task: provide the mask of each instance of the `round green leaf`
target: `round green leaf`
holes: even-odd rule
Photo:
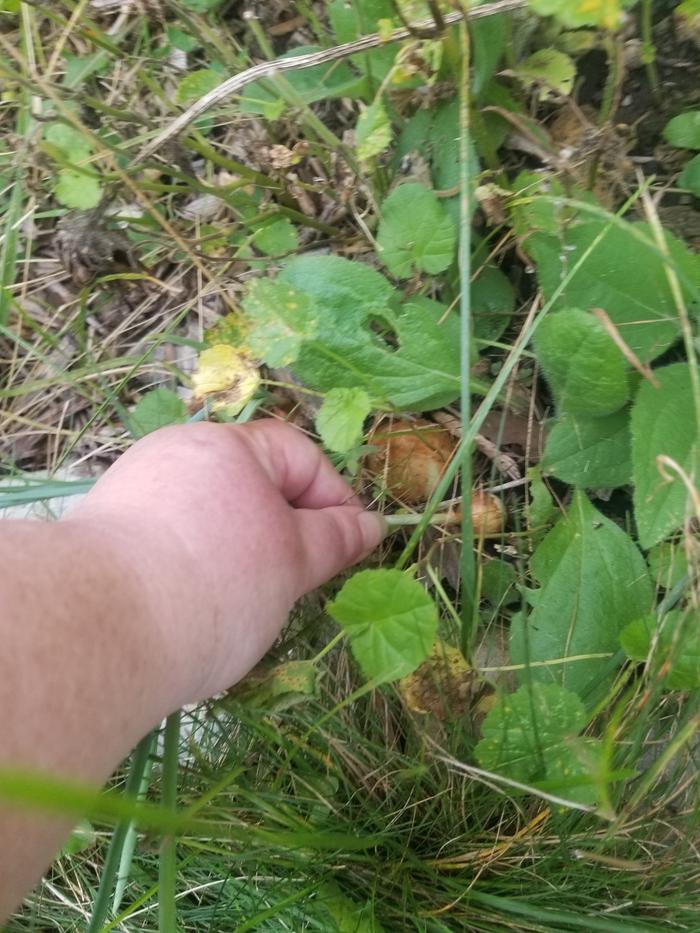
[[[247,336],[248,345],[252,353],[273,367],[286,366],[296,360],[303,342],[315,337],[317,326],[317,305],[309,295],[279,280],[256,279],[251,284],[242,305],[251,328]]]
[[[364,390],[359,388],[334,388],[329,391],[326,396],[316,418],[316,427],[326,448],[337,453],[346,453],[358,444],[362,435],[362,426],[371,409],[370,398]]]
[[[99,180],[95,177],[78,172],[71,169],[62,169],[58,175],[58,180],[54,188],[54,195],[59,203],[71,209],[88,210],[94,208],[100,203],[102,192]]]
[[[432,191],[417,183],[407,183],[397,187],[381,205],[382,219],[379,226],[377,241],[380,251],[380,257],[392,275],[398,278],[408,277],[414,268],[427,273],[436,274],[445,270],[451,263],[454,256],[456,237],[454,225],[446,210]]]
[[[567,415],[560,419],[549,434],[541,463],[542,471],[573,485],[589,488],[617,487],[630,483],[632,475],[629,411],[625,409],[604,417],[595,418]]]
[[[700,110],[694,110],[679,115],[670,120],[663,131],[664,138],[674,147],[700,150]]]
[[[146,393],[139,401],[131,413],[131,424],[134,431],[139,437],[165,426],[185,422],[187,415],[187,408],[185,402],[169,389],[161,387]]]
[[[436,605],[424,589],[415,579],[403,572],[391,569],[360,571],[347,581],[335,599],[327,607],[329,613],[347,633],[353,653],[366,677],[377,682],[386,682],[399,679],[413,672],[427,658],[437,634],[438,616]]]
[[[689,161],[685,166],[679,178],[678,183],[679,187],[691,192],[695,197],[700,198],[700,154]]]

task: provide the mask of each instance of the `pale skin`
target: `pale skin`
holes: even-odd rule
[[[84,501],[60,522],[0,521],[0,706],[5,712],[0,740],[0,768],[29,769],[61,778],[101,784],[144,734],[174,710],[222,691],[245,675],[274,643],[296,599],[368,555],[384,536],[382,519],[366,510],[318,448],[293,427],[269,420],[242,426],[199,424],[163,429],[139,441],[107,471]],[[4,808],[0,805],[0,922],[5,919],[46,868],[71,825],[52,816]]]

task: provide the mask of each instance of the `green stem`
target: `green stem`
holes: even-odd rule
[[[312,663],[316,664],[336,646],[340,642],[346,637],[346,632],[341,630],[324,646],[312,660]]]
[[[160,849],[159,868],[159,933],[173,933],[177,930],[176,883],[177,864],[176,857],[176,836],[170,835],[163,838]],[[162,803],[164,808],[174,814],[177,806],[178,760],[181,715],[179,711],[170,715],[167,719],[164,734]]]
[[[460,26],[460,35],[462,51],[462,71],[460,95],[460,232],[458,261],[460,281],[461,422],[463,438],[468,433],[471,417],[471,399],[470,366],[472,345],[471,320],[471,185],[469,151],[470,145],[470,61],[469,30],[465,19]],[[466,659],[470,657],[475,636],[475,593],[476,571],[473,548],[473,527],[471,509],[465,507],[462,511],[462,524],[461,581],[460,585],[462,629],[461,636],[461,649]],[[460,479],[463,502],[471,502],[472,478],[472,447],[468,446],[461,451],[460,470]]]
[[[384,519],[389,529],[394,530],[409,526],[417,526],[423,519],[423,513],[415,513],[411,514],[403,514],[385,515]],[[457,522],[455,513],[436,513],[431,516],[430,520],[430,524],[453,524]]]
[[[658,71],[656,63],[656,51],[653,39],[653,15],[652,6],[653,0],[643,0],[641,10],[641,28],[643,44],[643,58],[649,83],[655,100],[660,100],[660,84]]]
[[[91,918],[86,933],[97,933],[103,926],[109,910],[111,893],[119,870],[123,849],[132,821],[124,818],[115,827],[105,861],[98,890],[93,905]],[[137,795],[146,769],[152,745],[153,733],[149,733],[137,746],[133,754],[125,789],[125,797]]]

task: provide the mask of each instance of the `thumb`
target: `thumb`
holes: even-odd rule
[[[347,505],[315,509],[295,509],[303,553],[300,595],[317,587],[348,567],[360,561],[379,545],[386,533],[386,525],[381,515],[375,512],[368,512],[354,505]]]

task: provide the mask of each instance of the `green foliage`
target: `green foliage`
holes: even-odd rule
[[[140,437],[158,429],[172,424],[183,423],[187,417],[187,408],[184,401],[171,390],[162,387],[153,390],[143,395],[131,413],[131,425],[136,436]]]
[[[540,100],[545,100],[552,96],[567,96],[571,93],[576,75],[576,67],[569,55],[552,48],[537,50],[514,69],[516,75],[526,88],[539,87],[538,95]]]
[[[305,104],[311,104],[320,100],[346,96],[351,97],[358,96],[364,86],[345,61],[337,61],[308,68],[283,72],[283,80]],[[261,114],[269,119],[279,118],[288,105],[282,89],[277,87],[273,79],[250,82],[243,90],[240,100],[240,110],[245,113]],[[282,57],[287,58],[320,51],[320,46],[298,46]]]
[[[254,235],[252,241],[256,248],[266,255],[273,257],[280,257],[299,248],[299,240],[296,227],[287,217],[279,217],[259,229]]]
[[[255,668],[241,681],[228,691],[227,697],[252,709],[262,709],[268,712],[281,712],[316,694],[319,672],[312,660],[291,660],[272,666],[263,662]]]
[[[441,202],[433,192],[418,183],[406,183],[397,187],[381,205],[381,218],[377,238],[381,259],[391,274],[398,278],[407,277],[415,270],[436,274],[448,268],[454,258],[456,242],[456,234],[453,222]]]
[[[552,237],[536,234],[528,239],[526,247],[537,264],[540,284],[548,301],[560,287],[562,278],[587,251],[591,250],[580,268],[572,276],[555,302],[555,308],[579,307],[585,310],[602,308],[618,329],[623,340],[643,362],[652,360],[666,350],[677,338],[680,331],[673,294],[668,281],[664,260],[653,242],[653,238],[647,224],[610,223],[605,218],[581,221],[561,230],[561,236]],[[682,242],[666,231],[665,237],[672,264],[683,276],[682,290],[689,305],[693,304],[692,286],[685,284],[697,282],[700,271],[700,259],[692,254]]]
[[[591,488],[616,487],[631,483],[632,475],[630,422],[629,411],[625,409],[604,417],[596,418],[568,415],[561,418],[549,433],[541,464],[542,471],[575,486]]]
[[[534,11],[544,16],[555,15],[565,26],[575,28],[588,25],[600,26],[611,30],[616,28],[620,23],[623,11],[635,4],[638,0],[529,0],[531,6]]]
[[[648,553],[647,558],[653,579],[657,586],[661,586],[668,590],[673,588],[681,582],[689,571],[688,557],[682,544],[665,542],[652,548]]]
[[[603,326],[593,315],[570,307],[547,317],[540,326],[536,336],[535,347],[538,359],[551,386],[560,409],[570,414],[588,416],[603,416],[614,412],[623,406],[628,398],[627,364],[623,355]]]
[[[658,624],[655,616],[648,615],[636,620],[625,627],[620,636],[622,646],[629,659],[644,661],[653,656],[653,668],[662,667],[663,686],[670,690],[694,690],[700,688],[700,634],[696,612],[688,613],[675,611],[668,613]]]
[[[495,606],[505,605],[520,599],[516,589],[517,575],[514,565],[502,560],[495,559],[487,561],[483,566],[481,574],[481,596]]]
[[[358,444],[361,438],[363,424],[371,410],[371,401],[364,389],[352,389],[337,388],[329,390],[316,417],[316,428],[326,448],[336,453],[346,453]]]
[[[700,198],[700,154],[689,161],[684,168],[678,180],[678,186],[691,192],[696,197]]]
[[[57,121],[48,124],[45,129],[44,136],[46,148],[57,160],[61,167],[57,175],[53,190],[54,195],[59,203],[71,209],[88,210],[96,207],[101,202],[102,190],[98,176],[87,166],[92,154],[92,144],[85,136],[69,124]]]
[[[258,321],[275,322],[286,313],[279,302],[285,286],[290,286],[296,294],[303,294],[309,310],[305,328],[301,326],[294,334],[293,353],[286,353],[287,364],[293,362],[294,373],[310,387],[324,393],[334,388],[363,388],[377,406],[394,405],[402,409],[425,410],[449,403],[459,395],[459,320],[441,305],[424,298],[415,298],[400,304],[400,295],[382,275],[367,265],[332,256],[310,256],[291,259],[275,282],[276,289],[260,292],[254,283],[248,292],[261,299],[253,318],[255,344],[268,363],[270,352],[279,360],[278,348],[268,347],[268,338],[260,331]],[[244,307],[249,313],[248,299],[244,299]]]
[[[549,683],[554,682],[580,695],[587,702],[600,693],[598,680],[610,666],[610,660],[617,650],[619,633],[625,624],[648,612],[652,604],[652,588],[646,566],[639,551],[626,533],[592,506],[583,493],[576,491],[571,507],[544,539],[531,559],[531,570],[542,586],[536,596],[535,607],[529,618],[514,621],[511,633],[511,652],[513,663],[553,662],[547,665],[530,667],[523,676],[527,679]]]
[[[199,99],[213,90],[222,82],[223,76],[220,70],[211,67],[192,71],[185,76],[179,81],[176,93],[176,101],[181,104],[187,104]]]
[[[514,288],[507,276],[496,266],[488,263],[471,285],[471,298],[474,336],[487,341],[496,341],[502,336],[510,321],[516,304],[516,297]]]
[[[598,743],[594,740],[577,738],[588,721],[584,707],[578,696],[557,685],[532,683],[521,687],[513,694],[501,696],[484,721],[481,740],[476,747],[475,754],[482,767],[503,774],[512,780],[532,786],[545,785],[548,792],[581,802],[594,802],[598,794],[591,778],[591,766],[599,756]]]
[[[353,653],[366,677],[376,682],[386,682],[399,679],[413,672],[427,658],[437,634],[438,615],[436,606],[424,589],[414,578],[398,570],[380,569],[361,571],[349,579],[336,597],[326,608],[329,613],[347,633]]]
[[[678,115],[668,122],[663,132],[664,137],[673,147],[700,150],[700,110],[694,110]]]
[[[371,159],[385,151],[390,145],[392,141],[392,133],[391,122],[381,99],[378,99],[361,112],[356,129],[356,141],[358,158],[363,162]]]
[[[698,457],[700,438],[693,383],[689,364],[678,363],[656,370],[654,375],[660,387],[646,381],[642,384],[634,402],[631,421],[635,516],[641,545],[646,548],[658,543],[683,524],[690,513],[690,495],[684,479],[693,484],[698,474]]]
[[[311,296],[278,280],[256,279],[251,284],[242,305],[251,327],[246,340],[252,353],[273,367],[287,366],[297,359],[304,342],[313,338],[317,334],[319,309]]]

